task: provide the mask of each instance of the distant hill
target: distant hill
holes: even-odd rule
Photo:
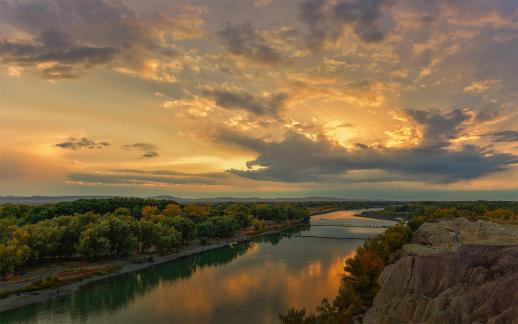
[[[166,195],[159,195],[157,196],[145,197],[149,199],[170,200],[176,201],[179,203],[211,203],[234,202],[292,202],[315,201],[321,202],[342,201],[361,201],[361,199],[348,199],[332,197],[315,197],[293,198],[264,198],[252,197],[248,198],[226,197],[202,198],[183,198]],[[80,199],[103,199],[112,198],[116,196],[0,196],[0,204],[21,204],[36,205],[72,201]]]
[[[52,203],[65,202],[72,201],[80,199],[105,199],[114,197],[112,196],[0,196],[0,204],[4,204],[8,203],[13,204],[21,204],[36,205]]]

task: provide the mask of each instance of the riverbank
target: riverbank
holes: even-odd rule
[[[402,221],[408,221],[408,214],[403,213],[393,214],[389,214],[381,213],[376,211],[372,211],[366,210],[354,216],[378,220],[391,221],[397,222]]]
[[[31,304],[42,302],[48,300],[65,296],[72,293],[85,286],[93,283],[120,275],[145,269],[160,264],[173,261],[179,259],[200,253],[232,245],[238,243],[251,240],[260,236],[279,233],[298,226],[304,225],[304,223],[289,223],[291,224],[276,225],[275,227],[259,233],[251,233],[247,235],[241,234],[227,240],[215,240],[210,244],[204,245],[193,243],[186,248],[177,253],[164,256],[156,255],[140,255],[138,260],[147,259],[148,261],[141,263],[135,263],[135,258],[127,260],[119,270],[104,274],[98,275],[50,289],[43,289],[31,292],[15,293],[6,298],[0,299],[0,312],[2,312]],[[111,265],[120,264],[120,261],[113,261]]]

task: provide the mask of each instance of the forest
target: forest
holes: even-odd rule
[[[224,203],[207,205],[199,204],[182,205],[173,201],[132,198],[110,198],[108,199],[87,199],[36,206],[7,204],[0,206],[0,276],[4,279],[9,274],[22,272],[33,266],[44,263],[80,259],[91,261],[106,259],[117,259],[137,254],[154,253],[165,254],[179,251],[182,247],[197,239],[202,244],[208,244],[214,239],[229,239],[239,232],[244,231],[259,233],[276,224],[291,224],[309,222],[309,212],[303,205],[288,203]]]

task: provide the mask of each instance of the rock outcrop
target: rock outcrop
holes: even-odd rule
[[[386,267],[378,281],[381,288],[374,300],[373,306],[365,315],[363,323],[518,323],[518,244],[518,233],[515,226],[504,226],[484,221],[470,222],[464,219],[455,219],[424,225],[414,233],[412,244],[403,247],[401,259],[395,263]]]
[[[488,222],[480,220],[472,222],[464,218],[459,218],[455,219],[448,219],[440,220],[435,223],[424,223],[418,230],[414,232],[412,241],[417,244],[439,248],[445,251],[452,251],[463,245],[470,244],[501,245],[518,244],[518,226],[512,225],[503,225],[492,222]]]

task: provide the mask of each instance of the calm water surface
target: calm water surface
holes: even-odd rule
[[[136,272],[122,275],[89,285],[68,296],[27,306],[0,314],[0,323],[125,323],[278,323],[278,312],[286,312],[290,307],[314,309],[323,297],[331,299],[336,295],[345,258],[352,255],[362,239],[351,240],[301,237],[305,235],[321,237],[364,237],[380,233],[384,229],[329,226],[306,226],[289,232],[261,237],[251,242],[247,242],[206,252]],[[311,225],[358,225],[391,224],[389,222],[353,217],[358,211],[341,211],[312,217]]]

